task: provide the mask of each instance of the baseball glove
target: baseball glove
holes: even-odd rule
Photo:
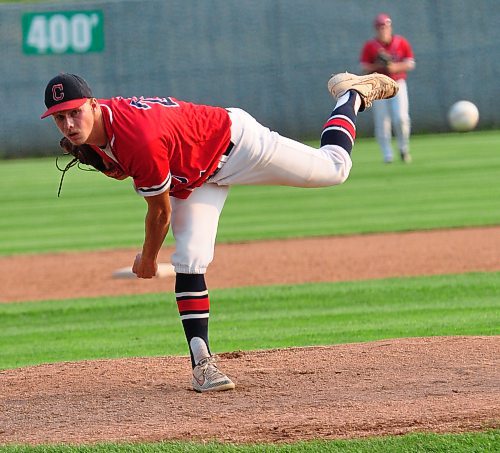
[[[80,164],[88,165],[101,172],[105,172],[107,169],[101,156],[89,145],[84,144],[78,146],[72,144],[68,138],[64,137],[60,140],[59,146],[64,150],[66,154],[72,155]]]
[[[86,144],[80,145],[73,145],[68,138],[64,137],[60,140],[59,145],[63,150],[65,155],[70,155],[74,158],[63,168],[59,167],[58,163],[56,158],[56,167],[63,173],[59,185],[58,198],[60,194],[65,173],[73,166],[82,164],[91,167],[89,170],[99,171],[109,177],[120,180],[124,179],[128,176],[122,171],[120,167],[110,160],[105,162],[100,154],[94,150],[91,146]],[[86,168],[78,167],[84,169]]]
[[[380,52],[377,56],[375,63],[385,68],[387,68],[389,64],[393,62],[391,55],[385,52]]]

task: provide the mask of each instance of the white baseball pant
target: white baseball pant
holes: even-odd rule
[[[375,136],[381,149],[384,161],[389,162],[393,160],[393,151],[391,143],[393,130],[397,140],[399,152],[405,153],[409,152],[409,142],[411,126],[409,112],[409,102],[408,98],[407,85],[405,80],[398,80],[399,90],[397,95],[392,98],[375,102],[373,105]]]
[[[171,197],[172,209],[171,227],[175,240],[175,251],[172,256],[172,263],[177,273],[203,274],[212,260],[219,219],[231,185],[279,185],[310,188],[331,186],[343,183],[347,178],[352,166],[350,155],[341,147],[334,145],[329,145],[316,149],[280,135],[263,126],[246,112],[240,109],[228,109],[232,121],[231,132],[231,140],[235,145],[222,167],[200,187],[195,189],[187,199]]]

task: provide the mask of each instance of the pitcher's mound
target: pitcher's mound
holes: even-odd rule
[[[190,363],[188,357],[143,358],[51,364],[0,372],[0,443],[90,443],[106,441],[132,442],[170,440],[248,442],[290,442],[320,438],[327,439],[406,433],[415,431],[454,432],[477,430],[500,426],[500,382],[498,378],[500,350],[500,337],[449,337],[415,338],[321,347],[296,348],[220,354],[219,366],[238,385],[234,391],[206,394],[195,393],[190,387]]]

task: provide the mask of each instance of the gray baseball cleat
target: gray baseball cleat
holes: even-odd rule
[[[234,389],[235,385],[229,378],[218,369],[215,363],[216,362],[215,357],[211,356],[199,361],[193,370],[193,377],[192,382],[193,388],[196,392],[221,391]]]
[[[354,90],[359,93],[362,100],[360,111],[370,108],[374,100],[386,99],[394,97],[397,93],[399,89],[398,85],[394,80],[387,76],[379,73],[374,73],[363,76],[360,76],[346,72],[332,75],[328,82],[328,89],[331,95],[337,99],[349,90]]]

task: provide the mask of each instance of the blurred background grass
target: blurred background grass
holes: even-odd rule
[[[500,131],[416,136],[412,138],[413,165],[396,162],[390,165],[382,165],[378,146],[373,139],[358,139],[353,154],[353,169],[347,182],[340,186],[323,189],[308,189],[262,186],[232,187],[221,218],[218,237],[218,242],[233,242],[261,239],[396,231],[500,224],[500,185],[498,181],[500,162]],[[73,169],[66,176],[61,197],[56,198],[60,174],[55,167],[53,158],[0,161],[0,178],[5,189],[0,207],[0,255],[68,250],[86,250],[138,246],[142,245],[146,204],[133,190],[131,180],[116,182],[94,172],[86,172]],[[173,242],[170,234],[166,244]]]

